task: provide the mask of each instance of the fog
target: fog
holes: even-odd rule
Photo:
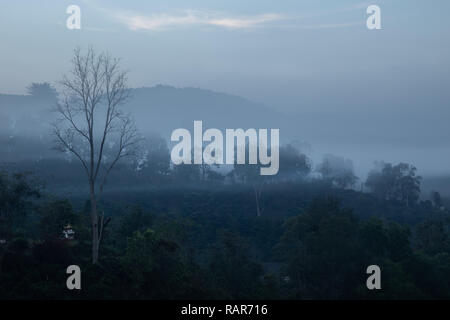
[[[148,137],[156,133],[169,142],[172,131],[178,128],[185,128],[192,131],[194,120],[202,120],[205,129],[210,128],[224,129],[229,128],[279,128],[281,143],[294,145],[312,160],[313,164],[319,164],[326,153],[352,159],[356,175],[362,179],[373,166],[375,161],[397,162],[408,162],[418,167],[420,175],[447,175],[449,171],[446,161],[450,153],[446,143],[450,137],[444,114],[430,113],[428,117],[412,110],[398,115],[386,110],[375,110],[371,115],[359,110],[349,115],[340,113],[338,109],[326,114],[307,113],[300,115],[293,113],[282,113],[272,107],[254,102],[241,97],[195,88],[176,88],[164,84],[149,88],[130,89],[130,99],[123,107],[135,120],[140,133]],[[3,143],[2,161],[11,162],[26,159],[40,159],[58,154],[52,150],[53,138],[50,133],[50,124],[56,116],[51,110],[57,101],[52,98],[27,95],[1,95],[0,100],[2,125],[1,132]]]
[[[141,133],[145,136],[156,133],[168,141],[172,130],[179,128],[192,129],[194,120],[202,120],[206,128],[279,128],[281,143],[296,145],[309,157],[315,168],[327,153],[351,160],[356,174],[362,181],[377,161],[410,163],[417,167],[419,175],[442,179],[450,175],[448,160],[450,156],[449,101],[450,65],[449,21],[444,14],[450,6],[446,0],[432,6],[422,1],[377,1],[382,10],[382,30],[368,31],[365,25],[367,4],[352,0],[345,3],[330,1],[287,2],[282,5],[264,1],[242,3],[234,1],[212,3],[194,0],[188,8],[178,0],[170,7],[156,3],[144,4],[132,0],[126,5],[107,1],[82,2],[83,23],[81,30],[68,30],[65,26],[67,2],[30,4],[26,11],[16,4],[6,4],[0,15],[0,29],[9,31],[0,33],[3,54],[0,60],[0,129],[2,145],[1,161],[7,163],[29,159],[34,160],[62,156],[54,152],[48,126],[54,116],[49,110],[54,104],[53,98],[26,94],[26,87],[34,82],[47,82],[59,89],[57,83],[70,68],[70,61],[74,47],[86,48],[90,45],[121,59],[121,66],[127,70],[131,96],[124,107],[132,114]],[[135,24],[138,15],[143,23]]]

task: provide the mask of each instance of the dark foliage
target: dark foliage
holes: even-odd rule
[[[265,210],[261,216],[256,216],[252,184],[228,184],[214,185],[198,183],[194,186],[169,187],[161,185],[160,189],[108,191],[99,207],[112,219],[105,231],[99,265],[91,265],[89,202],[75,195],[68,200],[60,200],[46,195],[42,200],[37,197],[41,193],[27,176],[2,173],[1,177],[0,208],[6,224],[2,224],[5,243],[0,244],[0,299],[38,298],[43,299],[306,299],[363,299],[450,298],[450,255],[449,212],[427,202],[410,202],[385,200],[373,195],[340,188],[320,180],[292,180],[272,181],[265,186],[262,195]],[[382,290],[368,291],[365,285],[367,265],[378,264],[382,271]],[[82,269],[82,291],[66,289],[66,268],[74,263]],[[75,229],[75,240],[61,239],[61,232],[68,223]]]

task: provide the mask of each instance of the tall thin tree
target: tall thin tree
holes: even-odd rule
[[[84,55],[77,47],[72,60],[72,69],[69,75],[64,76],[60,84],[62,88],[62,95],[55,109],[58,116],[52,127],[57,149],[78,159],[86,172],[89,188],[91,209],[90,210],[92,233],[92,262],[97,264],[99,257],[99,248],[102,237],[103,231],[109,219],[105,220],[104,213],[99,214],[97,205],[100,198],[109,173],[122,158],[136,155],[141,140],[134,124],[129,115],[123,112],[120,108],[127,99],[129,91],[126,84],[127,80],[126,73],[119,68],[119,60],[103,53],[97,55],[92,47]]]

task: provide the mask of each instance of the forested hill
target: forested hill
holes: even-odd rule
[[[197,88],[177,88],[170,86],[159,85],[151,88],[140,88],[131,90],[131,96],[127,106],[133,114],[137,115],[136,119],[141,130],[170,134],[175,128],[193,128],[193,120],[202,120],[205,127],[223,128],[287,128],[289,118],[283,114],[260,104],[255,103],[241,97]]]
[[[129,90],[129,98],[124,107],[124,111],[129,111],[138,124],[139,130],[145,134],[149,132],[162,134],[167,137],[175,128],[192,128],[194,120],[202,120],[206,127],[229,128],[275,128],[286,127],[288,117],[263,105],[255,103],[241,97],[197,88],[179,88],[163,85],[153,87],[133,88]],[[43,129],[30,121],[38,119],[47,123],[52,117],[51,108],[55,105],[56,93],[43,92],[32,95],[8,95],[0,94],[0,112],[2,116],[2,128],[12,130],[35,129],[36,131]]]

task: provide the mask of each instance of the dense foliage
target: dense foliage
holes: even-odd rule
[[[450,298],[450,212],[428,201],[405,202],[403,198],[384,199],[375,194],[347,190],[327,181],[282,180],[264,184],[260,200],[264,210],[260,217],[255,212],[254,186],[250,183],[233,182],[220,184],[200,183],[135,191],[125,189],[107,192],[100,206],[111,219],[106,228],[98,265],[91,265],[89,205],[82,197],[72,196],[66,200],[47,194],[25,175],[15,175],[3,172],[0,177],[0,205],[4,243],[0,244],[0,299],[24,298],[71,299],[88,298],[211,299],[359,299]],[[366,287],[366,267],[372,264],[378,264],[382,271],[382,290],[369,291]],[[66,287],[66,268],[74,263],[82,269],[82,289],[70,291]],[[61,234],[67,223],[75,229],[75,240],[62,239]],[[291,161],[293,171],[300,172],[295,161]],[[300,167],[306,168],[306,162],[299,158]],[[290,152],[290,158],[295,159],[295,152]],[[168,168],[159,168],[166,173]]]

